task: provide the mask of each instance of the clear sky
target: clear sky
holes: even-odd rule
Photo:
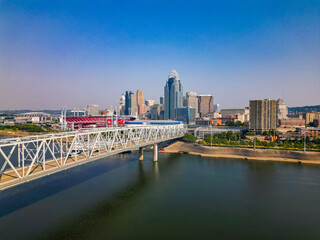
[[[320,104],[320,0],[307,0],[205,1],[162,1],[116,0],[112,1],[22,0],[0,0],[0,109],[59,109],[63,105],[70,107],[84,107],[88,104],[98,104],[103,108],[118,105],[121,94],[127,90],[142,90],[146,98],[159,100],[170,71],[175,68],[180,76],[185,91],[194,91],[200,94],[213,94],[216,102],[223,108],[242,107],[247,106],[250,99],[283,98],[288,106],[299,106]]]

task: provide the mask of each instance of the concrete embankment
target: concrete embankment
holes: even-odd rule
[[[192,155],[196,155],[206,157],[215,157],[238,158],[252,160],[278,161],[290,162],[303,163],[316,164],[320,164],[320,152],[308,152],[287,150],[267,149],[256,149],[232,147],[211,147],[198,144],[181,142],[175,142],[175,143],[165,148],[163,152],[174,153],[184,153]]]

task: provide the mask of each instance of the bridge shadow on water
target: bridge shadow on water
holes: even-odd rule
[[[96,161],[87,163],[79,166],[38,179],[0,192],[0,217],[4,216],[50,196],[58,193],[76,185],[78,185],[91,179],[106,173],[122,166],[127,163],[134,161],[138,159],[136,154],[122,153],[117,155],[103,158]]]
[[[66,219],[61,223],[48,231],[44,231],[37,236],[36,239],[45,239],[49,240],[60,239],[88,239],[89,234],[95,226],[103,222],[107,218],[112,218],[117,216],[122,209],[139,196],[147,189],[149,185],[153,183],[163,171],[167,169],[171,169],[175,163],[174,159],[177,157],[173,155],[165,159],[161,159],[161,171],[160,173],[158,162],[150,162],[151,159],[141,161],[137,161],[138,167],[138,172],[132,182],[121,189],[111,196],[107,197],[93,206],[91,206],[81,213],[76,216]],[[145,161],[149,161],[148,165],[147,167]]]

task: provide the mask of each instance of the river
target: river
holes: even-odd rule
[[[0,219],[1,239],[111,239],[320,239],[320,166],[300,165],[289,163],[266,162],[219,158],[208,158],[179,154],[159,153],[159,163],[153,164],[151,152],[146,151],[144,161],[139,163],[137,153],[121,154],[93,162],[0,192]]]

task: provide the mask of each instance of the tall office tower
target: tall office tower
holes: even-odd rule
[[[185,106],[190,108],[194,108],[195,110],[195,117],[198,117],[198,101],[197,94],[194,92],[187,92],[186,95],[186,104]]]
[[[137,94],[137,105],[141,105],[144,104],[144,99],[143,95],[142,90],[138,89],[140,90],[137,90],[136,96]]]
[[[118,114],[122,115],[126,114],[124,113],[125,111],[125,96],[123,93],[120,98],[119,107],[118,105],[117,112]]]
[[[98,116],[99,114],[99,106],[97,105],[88,105],[87,108],[87,112],[88,116]]]
[[[198,112],[200,116],[200,118],[202,118],[209,113],[213,113],[214,111],[214,100],[212,95],[199,95],[198,98]]]
[[[143,114],[146,112],[146,107],[144,103],[144,99],[143,95],[142,90],[137,90],[137,95],[136,93],[137,99],[137,105],[138,111],[138,115]]]
[[[250,118],[249,123],[249,128],[250,130],[263,131],[277,128],[277,100],[274,100],[266,99],[264,100],[250,100],[249,103]]]
[[[160,99],[160,104],[164,104],[164,96],[161,96]]]
[[[136,94],[131,93],[133,94],[130,95],[131,101],[130,110],[131,110],[129,115],[133,116],[137,116],[138,114],[137,99],[137,98]]]
[[[287,119],[288,117],[287,118],[288,114],[288,108],[287,108],[285,103],[282,99],[278,99],[277,102],[277,109],[278,119]]]
[[[183,105],[183,88],[178,74],[176,70],[172,70],[170,74],[166,83],[166,85],[164,88],[164,97],[165,107],[164,116],[165,120],[170,119],[174,120],[176,117],[176,110],[177,108],[181,108]]]
[[[125,98],[125,109],[124,114],[127,115],[131,115],[131,95],[134,93],[131,91],[126,91]]]

